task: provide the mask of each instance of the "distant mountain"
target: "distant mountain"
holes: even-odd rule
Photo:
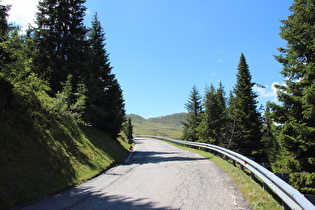
[[[187,113],[176,113],[174,114],[173,114],[165,116],[150,118],[146,119],[138,115],[134,114],[130,114],[126,115],[131,119],[132,122],[137,123],[142,123],[146,121],[149,122],[167,124],[174,124],[179,125],[183,124],[180,122],[186,121],[185,119],[185,115],[186,117]]]
[[[128,114],[127,116],[130,118],[133,123],[143,123],[146,119],[138,115],[134,114]]]
[[[170,124],[172,124],[181,125],[182,123],[180,122],[185,121],[185,115],[186,117],[187,113],[177,113],[175,114],[164,116],[154,118],[150,118],[146,120],[149,121],[157,123]]]
[[[176,114],[146,119],[138,115],[133,114],[129,114],[127,115],[131,120],[134,127],[134,135],[161,135],[162,133],[172,138],[179,139],[181,138],[183,129],[182,122],[186,122],[185,117],[188,113],[176,113]]]

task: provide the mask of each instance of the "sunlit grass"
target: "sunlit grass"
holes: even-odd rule
[[[32,121],[27,119],[17,120],[13,123],[0,122],[0,130],[4,131],[0,137],[0,164],[1,168],[0,173],[0,209],[8,209],[45,196],[54,194],[60,191],[79,184],[99,174],[117,162],[121,161],[128,153],[128,146],[124,139],[112,139],[110,136],[96,128],[90,127],[79,126],[72,120],[53,118],[46,119],[47,115],[42,115],[40,120]]]

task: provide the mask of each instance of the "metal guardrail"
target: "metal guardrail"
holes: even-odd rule
[[[187,145],[200,148],[204,148],[210,150],[215,151],[228,157],[234,161],[238,162],[242,166],[246,168],[250,171],[263,181],[264,185],[268,186],[289,208],[294,209],[314,210],[315,206],[306,198],[298,191],[284,181],[268,170],[259,164],[248,158],[242,155],[225,148],[220,147],[215,145],[205,143],[186,141],[173,139],[159,136],[143,135],[134,135],[140,137],[146,137],[155,138],[172,142],[177,143],[183,145]]]

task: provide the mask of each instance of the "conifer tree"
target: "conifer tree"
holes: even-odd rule
[[[267,109],[266,107],[265,113],[262,119],[263,121],[262,138],[262,142],[264,146],[265,152],[268,158],[270,164],[275,162],[280,150],[278,141],[277,140],[275,134],[276,133],[272,131],[274,130],[275,132],[276,125],[274,125],[271,117],[270,102],[267,103]]]
[[[233,91],[230,91],[230,92],[227,104],[226,113],[226,120],[224,132],[222,133],[222,137],[220,140],[219,145],[226,148],[233,150],[238,150],[238,141],[240,140],[241,134],[240,130],[238,128],[238,123],[234,117],[233,115],[234,109],[233,101],[235,96],[234,97]]]
[[[254,83],[251,82],[251,75],[243,52],[240,57],[240,61],[238,66],[237,81],[233,91],[235,95],[232,100],[230,105],[231,107],[232,120],[237,127],[241,134],[239,139],[237,143],[238,147],[238,151],[244,154],[244,155],[252,157],[257,155],[262,150],[261,137],[261,118],[260,114],[257,110],[257,103],[258,103],[255,99],[257,96],[257,94],[253,92],[253,87]]]
[[[8,31],[9,27],[7,20],[8,14],[9,9],[10,11],[10,6],[2,5],[0,5],[0,112],[1,110],[2,112],[5,107],[10,105],[10,102],[12,98],[12,88],[13,88],[12,84],[8,81],[6,79],[3,74],[4,72],[3,67],[4,69],[5,64],[9,63],[11,60],[11,54],[7,51],[3,45],[3,41],[7,40],[9,29]]]
[[[186,119],[186,122],[183,122],[184,127],[183,132],[183,137],[181,137],[185,140],[193,141],[197,141],[198,139],[197,132],[197,128],[200,123],[200,115],[202,111],[201,98],[201,97],[195,85],[194,85],[191,91],[188,102],[187,102],[186,106],[188,113],[188,114],[185,119]]]
[[[212,144],[216,142],[217,140],[215,137],[214,124],[216,119],[215,118],[216,112],[215,114],[216,104],[215,96],[216,92],[215,87],[211,83],[210,87],[206,88],[205,93],[203,104],[203,109],[204,109],[203,113],[200,114],[200,123],[197,128],[197,132],[198,138],[200,142],[210,143]]]
[[[38,12],[36,18],[36,22],[37,26],[35,30],[36,55],[34,61],[34,71],[43,76],[49,81],[53,91],[56,93],[62,89],[60,82],[65,82],[70,73],[73,77],[73,81],[74,85],[79,84],[81,80],[85,77],[87,67],[86,58],[87,58],[86,53],[87,44],[85,39],[87,31],[83,23],[84,14],[86,9],[83,5],[86,0],[39,0]]]
[[[5,42],[3,41],[7,40],[10,27],[7,21],[8,15],[9,9],[10,11],[11,6],[5,5],[0,5],[0,43]],[[11,57],[10,53],[6,50],[4,48],[1,44],[0,46],[0,72],[5,64],[10,62],[12,60]]]
[[[133,126],[131,120],[131,118],[129,117],[126,124],[125,133],[127,137],[129,140],[133,139]]]
[[[224,93],[224,89],[220,81],[220,87],[216,90],[212,84],[206,91],[205,95],[204,104],[203,102],[204,111],[201,115],[201,120],[200,124],[197,129],[198,133],[199,141],[205,142],[213,144],[219,144],[223,134],[225,126],[226,120],[226,105]]]
[[[94,125],[110,134],[116,138],[121,129],[124,121],[125,112],[124,107],[124,102],[121,88],[114,74],[111,73],[112,67],[110,66],[109,57],[105,47],[105,33],[98,18],[96,13],[92,21],[92,26],[88,35],[89,51],[89,74],[86,78],[85,81],[88,87],[86,117]]]
[[[275,57],[283,66],[281,73],[285,78],[285,85],[278,85],[278,100],[283,104],[279,105],[275,104],[270,104],[273,114],[273,120],[277,123],[279,132],[275,131],[276,136],[279,141],[282,153],[277,162],[277,170],[286,170],[286,172],[303,171],[315,172],[315,79],[315,0],[295,0],[290,8],[291,14],[286,20],[282,20],[283,25],[281,28],[280,36],[287,41],[286,48],[279,48],[280,55]]]
[[[95,14],[92,21],[92,26],[89,31],[88,36],[88,40],[89,48],[87,56],[89,57],[88,65],[89,69],[89,75],[85,77],[85,82],[88,88],[87,97],[85,117],[87,121],[91,122],[94,126],[100,127],[106,117],[106,111],[107,107],[104,107],[105,90],[110,83],[113,76],[111,74],[111,69],[109,60],[108,55],[105,48],[105,34],[98,18],[97,14]]]

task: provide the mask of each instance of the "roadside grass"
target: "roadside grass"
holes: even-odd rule
[[[232,179],[236,184],[239,188],[240,192],[244,195],[253,209],[270,209],[281,210],[282,207],[273,196],[266,191],[262,188],[258,179],[255,180],[250,177],[250,173],[246,168],[243,172],[239,167],[235,167],[231,162],[225,160],[220,157],[208,152],[187,147],[181,146],[177,144],[165,141],[165,142],[180,148],[194,152],[199,154],[209,159],[216,164],[227,173],[229,174]]]
[[[15,112],[2,116],[0,123],[0,129],[1,133],[0,138],[0,209],[9,209],[43,197],[55,194],[61,191],[82,183],[91,178],[99,174],[117,162],[121,161],[128,153],[128,146],[123,137],[118,140],[111,138],[110,136],[96,128],[80,126],[72,120],[64,118],[53,118],[43,113],[39,115],[34,119],[30,119],[19,116],[14,116]]]

